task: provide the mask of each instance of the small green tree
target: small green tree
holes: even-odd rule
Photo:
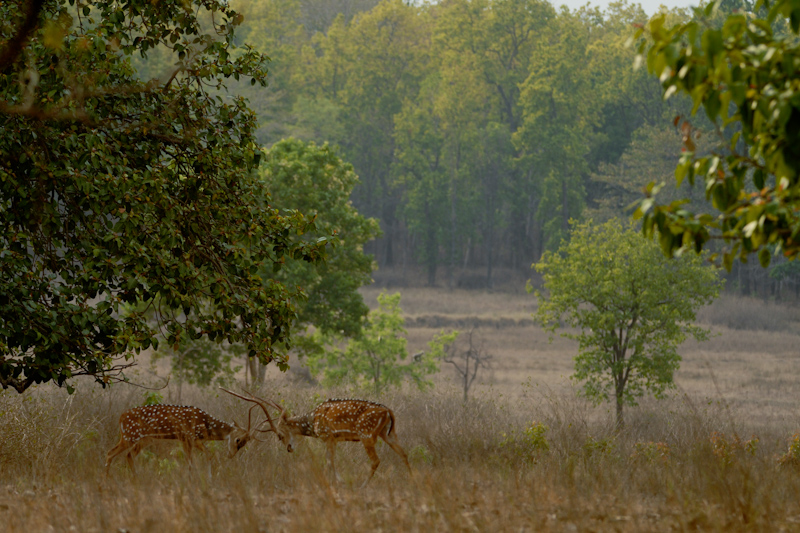
[[[439,362],[446,346],[454,341],[457,333],[439,333],[429,343],[429,351],[415,355],[411,362],[402,364],[408,358],[406,332],[400,304],[400,292],[390,296],[382,292],[378,297],[379,309],[370,313],[365,319],[360,336],[350,340],[341,349],[342,340],[340,336],[323,334],[321,345],[333,346],[327,350],[321,349],[308,357],[308,364],[313,375],[322,374],[323,382],[329,385],[348,383],[370,386],[377,395],[391,387],[398,387],[407,379],[423,390],[433,386],[427,376],[439,371]]]
[[[264,158],[258,176],[270,192],[273,208],[298,210],[314,222],[315,230],[303,235],[304,239],[313,240],[317,237],[327,237],[332,245],[325,262],[312,263],[288,258],[280,270],[271,275],[288,286],[301,286],[306,296],[294,302],[298,310],[298,322],[302,325],[312,325],[325,332],[336,331],[351,337],[359,333],[362,318],[370,311],[357,289],[372,282],[373,257],[363,251],[365,243],[381,234],[378,220],[362,216],[351,203],[351,195],[359,180],[351,165],[341,159],[332,147],[290,138],[280,141],[264,152]]]
[[[623,405],[636,405],[637,399],[649,391],[658,399],[674,384],[673,378],[681,359],[676,347],[689,336],[701,341],[708,338],[709,331],[693,325],[697,308],[710,302],[718,295],[720,283],[716,270],[702,264],[702,257],[692,253],[672,260],[664,257],[657,244],[639,234],[632,226],[626,227],[616,218],[596,227],[591,221],[573,225],[570,242],[563,242],[557,253],[549,252],[533,267],[543,275],[546,293],[535,291],[540,305],[534,316],[551,333],[562,324],[579,332],[565,332],[561,335],[578,341],[579,347],[573,378],[584,382],[583,392],[587,398],[598,403],[613,397],[616,403],[617,425],[623,425]]]

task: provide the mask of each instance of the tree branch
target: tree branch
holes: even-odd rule
[[[22,51],[31,35],[35,31],[38,26],[39,16],[42,10],[45,0],[32,0],[28,2],[28,10],[22,23],[16,35],[9,40],[5,49],[0,55],[0,72],[2,72],[15,61]]]

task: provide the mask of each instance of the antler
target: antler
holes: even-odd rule
[[[267,430],[259,430],[259,426],[263,425],[263,422],[253,430],[256,431],[273,431],[277,433],[277,429],[267,409],[268,402],[271,406],[279,409],[282,416],[283,412],[283,409],[271,402],[257,398],[248,393],[248,397],[243,396],[222,387],[218,387],[222,390],[234,396],[249,402],[255,403],[262,408],[270,425],[271,429]],[[248,432],[250,430],[248,422]],[[255,406],[255,404],[251,409],[251,411]]]
[[[250,409],[248,413],[248,421],[247,428],[246,432],[247,431],[249,435],[251,432],[251,417],[253,409],[257,407],[257,405],[253,405]]]

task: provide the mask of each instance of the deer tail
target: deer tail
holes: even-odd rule
[[[395,436],[395,419],[393,411],[389,411],[389,427],[387,432],[387,436],[391,437]]]

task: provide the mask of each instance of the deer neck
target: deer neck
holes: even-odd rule
[[[206,421],[206,431],[207,429],[208,440],[223,440],[229,436],[236,429],[235,425],[216,419],[212,417],[211,419]]]
[[[286,419],[286,423],[293,433],[305,436],[316,437],[317,435],[314,429],[313,417],[310,413],[308,414],[295,416]]]

